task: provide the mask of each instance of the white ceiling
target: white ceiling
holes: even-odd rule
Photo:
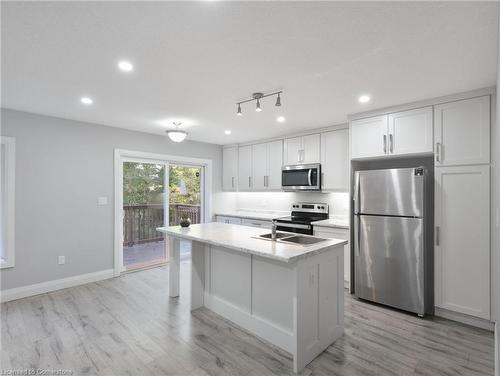
[[[2,2],[2,107],[162,134],[173,119],[185,119],[191,139],[221,144],[247,141],[345,122],[347,114],[494,85],[496,81],[498,3],[413,2],[204,2],[25,2]],[[242,106],[244,117],[235,117],[236,103],[256,91],[284,89],[281,108],[274,107],[272,98],[263,99],[261,113],[256,113],[251,103]],[[130,60],[135,66],[134,72],[126,75],[115,68],[120,59]],[[365,93],[372,95],[372,102],[362,105],[356,99]],[[82,95],[94,98],[93,106],[83,106],[79,100]],[[274,121],[279,113],[288,120],[281,124]],[[224,129],[232,129],[232,135],[224,136]]]

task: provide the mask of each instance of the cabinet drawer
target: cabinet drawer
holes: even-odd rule
[[[242,219],[242,225],[244,225],[254,227],[258,227],[267,228],[271,229],[272,225],[272,222],[270,221],[261,220],[253,219]]]
[[[340,239],[345,240],[349,240],[349,230],[345,229],[341,229],[320,227],[316,227],[315,229],[314,227],[314,235],[319,237],[332,238]]]

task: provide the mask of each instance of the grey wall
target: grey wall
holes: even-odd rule
[[[2,290],[113,268],[114,194],[114,148],[202,158],[213,160],[213,192],[220,192],[221,186],[222,148],[218,145],[186,141],[180,144],[172,143],[165,137],[88,123],[1,109],[1,135],[16,137],[15,267],[1,270],[1,286]],[[98,196],[108,196],[108,206],[97,206]],[[66,265],[57,265],[57,255],[66,255]]]

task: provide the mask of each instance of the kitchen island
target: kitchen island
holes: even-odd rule
[[[312,360],[343,334],[344,323],[343,288],[343,247],[347,241],[336,239],[325,239],[315,244],[303,245],[263,239],[257,236],[270,232],[269,230],[237,225],[218,223],[205,223],[183,228],[178,226],[157,228],[167,235],[169,254],[169,296],[179,297],[180,269],[180,239],[191,241],[191,311],[204,306],[293,355],[293,372],[299,372]]]

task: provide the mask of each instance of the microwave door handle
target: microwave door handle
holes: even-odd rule
[[[309,169],[308,172],[308,185],[311,186],[312,186],[312,169]]]

